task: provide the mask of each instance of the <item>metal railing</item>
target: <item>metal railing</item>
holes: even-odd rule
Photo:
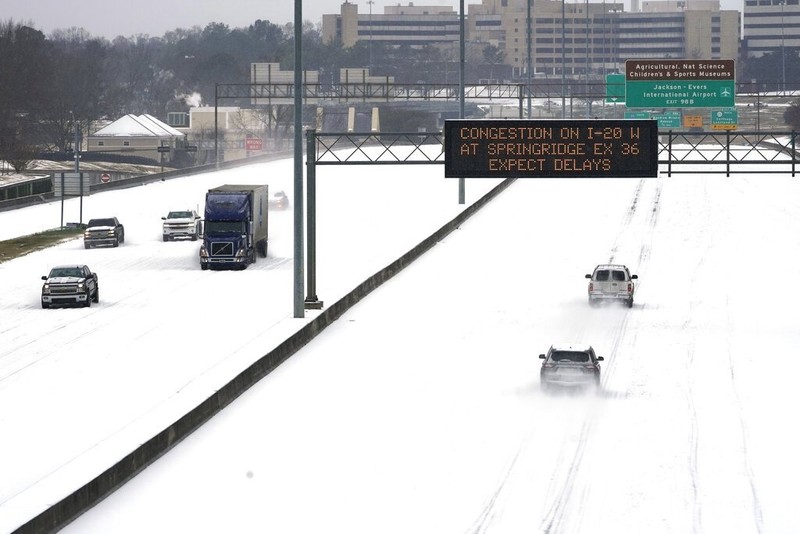
[[[668,176],[675,174],[722,174],[729,176],[736,174],[789,174],[794,177],[799,163],[797,151],[797,132],[737,132],[728,130],[719,132],[667,131],[659,133],[659,148],[658,163],[662,173]],[[443,132],[431,133],[321,133],[310,130],[313,141],[309,146],[316,147],[313,162],[317,165],[417,164],[444,164],[444,136]]]

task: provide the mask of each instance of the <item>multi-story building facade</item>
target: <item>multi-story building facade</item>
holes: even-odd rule
[[[531,62],[534,72],[546,75],[560,75],[562,67],[568,76],[577,76],[621,71],[625,59],[648,58],[724,58],[735,59],[738,55],[740,20],[738,11],[721,11],[717,0],[699,0],[688,5],[682,0],[664,0],[644,2],[641,12],[624,12],[622,2],[585,3],[568,3],[555,0],[535,0],[531,17]],[[481,4],[469,6],[469,40],[493,44],[505,50],[507,63],[519,74],[527,71],[527,0],[483,0]]]
[[[800,0],[745,0],[744,7],[743,53],[748,57],[760,57],[768,53],[780,53],[781,49],[788,53],[796,53],[800,48]]]
[[[657,9],[647,10],[650,6],[660,4],[656,2],[646,2],[643,6],[643,11],[638,13],[618,13],[616,27],[619,37],[617,52],[620,59],[668,58],[706,59],[738,59],[741,33],[741,22],[740,13],[735,10],[719,10],[719,2],[704,2],[687,2],[687,6],[682,9],[668,10]],[[666,1],[667,4],[681,3]]]
[[[569,76],[610,68],[616,63],[612,27],[613,19],[610,14],[623,11],[623,4],[614,2],[594,3],[568,3],[555,0],[537,0],[531,4],[531,64],[533,72],[545,75],[559,75],[563,72]],[[528,56],[528,5],[526,0],[483,0],[481,4],[470,5],[468,11],[468,35],[471,42],[485,43],[498,47],[504,51],[507,65],[511,66],[515,75],[520,76],[527,72]]]
[[[738,57],[741,32],[741,14],[734,10],[721,10],[719,0],[654,0],[632,1],[632,12],[625,12],[623,2],[563,2],[559,0],[483,0],[467,5],[466,35],[468,51],[491,45],[501,50],[515,77],[526,75],[529,62],[535,75],[572,77],[621,71],[626,59],[649,58],[689,58],[734,59]],[[459,16],[450,7],[414,6],[385,8],[384,15],[360,14],[356,5],[347,2],[341,6],[341,15],[324,15],[323,20],[323,38],[328,42],[339,38],[345,47],[369,39],[395,44],[436,44],[448,46],[454,51],[459,39]],[[528,55],[528,16],[530,12],[530,61]],[[796,2],[800,0],[767,0],[771,2]]]
[[[460,33],[460,22],[458,13],[450,6],[416,6],[412,3],[406,6],[386,6],[383,14],[371,12],[373,2],[369,1],[370,13],[359,13],[357,4],[346,2],[342,4],[339,15],[323,15],[322,30],[323,42],[330,43],[338,41],[347,48],[360,41],[398,45],[404,44],[417,46],[438,45],[458,42]]]

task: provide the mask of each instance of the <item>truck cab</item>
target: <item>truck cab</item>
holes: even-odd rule
[[[218,268],[234,268],[243,269],[256,261],[256,255],[267,257],[268,229],[268,185],[225,185],[207,191],[204,218],[203,242],[199,252],[201,269]]]

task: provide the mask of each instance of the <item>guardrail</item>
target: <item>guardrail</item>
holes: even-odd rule
[[[698,174],[789,174],[794,178],[798,169],[798,131],[745,131],[727,130],[715,132],[699,131],[668,131],[659,132],[659,165],[666,176],[691,173]],[[316,165],[417,164],[444,164],[444,138],[442,132],[378,133],[372,132],[326,133],[314,132],[315,160]],[[273,154],[152,174],[142,175],[105,183],[90,183],[90,193],[130,187],[156,181],[247,165],[254,163],[292,157],[293,149]],[[53,200],[52,187],[42,192],[41,187],[27,196],[10,200],[0,200],[0,211]],[[378,152],[366,151],[366,147],[381,148]]]
[[[98,180],[89,184],[89,193],[127,188],[159,181],[186,176],[205,173],[223,169],[229,169],[261,162],[271,161],[291,157],[293,151],[282,151],[269,154],[214,164],[215,163],[205,165],[156,173],[139,175],[115,180],[105,183]],[[36,191],[30,194],[9,200],[0,200],[0,211],[22,207],[57,200],[53,193],[52,177],[38,180],[50,181],[49,188],[44,191]],[[101,171],[92,171],[92,174],[101,175]],[[30,183],[26,181],[20,184]]]

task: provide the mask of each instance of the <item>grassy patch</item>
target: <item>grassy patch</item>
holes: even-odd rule
[[[67,241],[82,235],[84,229],[80,228],[60,228],[4,241],[0,241],[0,263]]]

